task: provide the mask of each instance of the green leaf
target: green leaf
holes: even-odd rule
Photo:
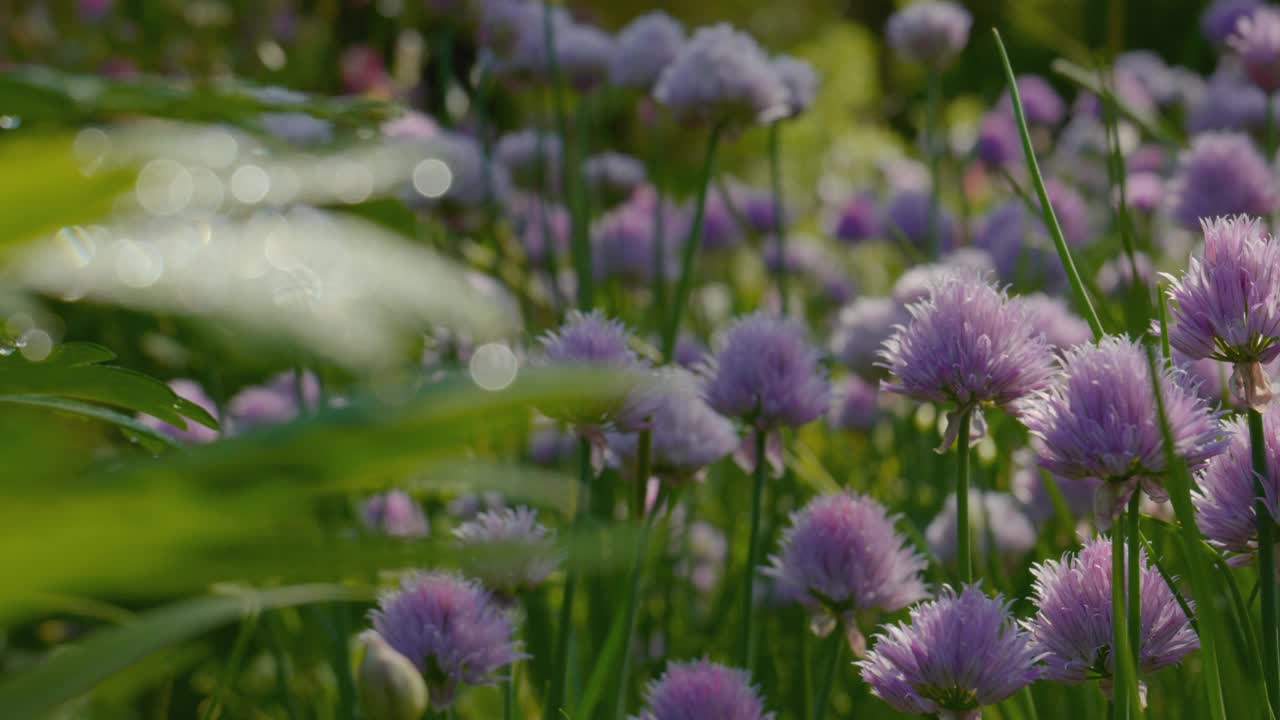
[[[158,447],[178,447],[182,445],[169,436],[140,422],[137,418],[117,412],[101,406],[63,398],[38,395],[0,395],[0,404],[21,405],[29,407],[45,408],[103,421],[123,428],[139,436],[149,449],[158,449]]]
[[[0,358],[0,395],[29,397],[34,396],[57,397],[99,404],[150,415],[181,428],[186,428],[186,417],[216,430],[218,422],[204,409],[174,393],[166,384],[146,375],[120,367],[101,364],[116,358],[109,349],[86,343],[67,343],[57,347],[44,361],[32,362],[19,352]]]
[[[253,612],[309,604],[344,601],[359,602],[371,600],[374,594],[370,589],[328,585],[301,585],[274,589],[200,598],[178,603],[144,613],[134,622],[96,632],[79,645],[54,652],[44,663],[0,686],[0,705],[10,717],[35,718],[91,689],[99,682],[158,651],[182,642]]]
[[[0,167],[15,169],[0,175],[0,196],[5,200],[0,206],[0,247],[22,244],[67,226],[91,222],[108,214],[116,197],[133,186],[134,173],[131,169],[111,168],[87,173],[73,152],[71,137],[38,135],[27,133],[0,142]]]

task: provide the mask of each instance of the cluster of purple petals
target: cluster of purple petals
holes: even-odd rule
[[[576,366],[625,371],[641,371],[647,366],[630,347],[630,334],[621,322],[609,319],[597,309],[587,313],[572,311],[559,329],[547,333],[540,339],[546,359],[552,366]],[[649,412],[641,383],[636,383],[624,397],[601,407],[579,408],[548,408],[547,412],[576,425],[581,429],[597,427],[612,423],[629,428],[642,420]]]
[[[1210,542],[1224,551],[1233,554],[1232,561],[1237,564],[1248,562],[1257,548],[1255,475],[1252,468],[1250,436],[1244,420],[1235,419],[1226,426],[1229,442],[1223,454],[1211,459],[1199,479],[1198,489],[1192,494],[1199,527]],[[1280,406],[1273,403],[1268,406],[1263,416],[1267,463],[1267,473],[1262,479],[1265,505],[1273,518],[1280,518]]]
[[[1228,39],[1228,44],[1235,52],[1245,72],[1257,87],[1266,93],[1272,93],[1280,88],[1280,13],[1271,7],[1263,6],[1238,20],[1235,31]]]
[[[245,388],[231,398],[228,404],[228,420],[234,432],[241,432],[260,426],[287,422],[297,417],[302,411],[317,408],[320,398],[320,385],[315,375],[310,372],[303,373],[301,391],[298,390],[298,375],[290,370],[274,376],[265,384]]]
[[[395,537],[423,537],[429,534],[429,521],[419,505],[410,495],[400,490],[394,490],[370,497],[361,505],[360,515],[365,527],[372,531]]]
[[[561,141],[557,135],[534,128],[529,128],[506,134],[496,144],[495,156],[509,171],[515,183],[522,188],[541,192],[553,191],[558,187],[562,156]]]
[[[1236,31],[1240,20],[1250,15],[1257,9],[1263,6],[1262,0],[1214,0],[1202,13],[1200,17],[1200,27],[1203,34],[1209,41],[1217,45],[1224,45]]]
[[[871,238],[879,237],[881,233],[880,222],[880,212],[877,201],[869,194],[861,193],[853,196],[839,209],[832,228],[832,234],[838,239],[846,243],[852,244]]]
[[[583,162],[582,176],[589,185],[593,196],[603,199],[606,205],[611,204],[627,197],[646,181],[646,170],[643,163],[631,156],[616,152],[606,151],[588,158]]]
[[[1092,676],[1110,677],[1112,673],[1110,645],[1112,640],[1111,542],[1106,538],[1098,537],[1086,542],[1078,554],[1067,554],[1060,560],[1049,560],[1033,566],[1036,615],[1025,623],[1036,651],[1042,658],[1045,678],[1074,685]],[[1198,639],[1190,623],[1158,569],[1148,565],[1146,555],[1140,551],[1140,573],[1141,631],[1138,651],[1140,671],[1150,673],[1176,663],[1198,647]]]
[[[659,76],[653,95],[658,102],[668,107],[676,118],[682,122],[751,124],[770,122],[786,115],[789,108],[789,91],[772,66],[772,62],[754,38],[724,23],[698,29]]]
[[[894,378],[884,388],[921,401],[943,403],[955,408],[965,408],[988,402],[1012,411],[1016,401],[1048,387],[1056,371],[1056,362],[1051,348],[1033,325],[1033,318],[1024,305],[973,273],[956,272],[942,279],[933,289],[929,298],[908,307],[912,319],[885,342],[881,354],[882,364]]]
[[[792,117],[802,114],[812,106],[817,96],[819,85],[819,76],[814,67],[809,63],[794,57],[784,55],[776,57],[773,61],[773,68],[786,88],[788,95],[788,115]]]
[[[614,209],[596,220],[592,229],[593,252],[592,258],[597,276],[601,278],[618,278],[629,283],[645,283],[655,277],[655,262],[662,262],[666,278],[674,275],[677,248],[676,237],[669,232],[677,228],[664,227],[663,257],[657,258],[655,250],[655,214],[653,210],[637,202],[629,202]]]
[[[1017,76],[1016,82],[1025,117],[1029,124],[1049,126],[1057,126],[1065,116],[1066,108],[1062,99],[1046,79],[1039,75],[1026,74]],[[1000,97],[997,103],[997,110],[1007,115],[1013,115],[1012,103],[1007,89]]]
[[[522,657],[522,652],[514,640],[514,627],[508,615],[478,583],[450,573],[432,572],[408,575],[397,590],[384,594],[370,615],[374,629],[390,646],[410,660],[424,675],[428,683],[430,701],[435,708],[451,707],[459,685],[492,685],[497,671]]]
[[[905,240],[919,249],[929,250],[936,234],[938,247],[944,251],[953,249],[956,234],[955,221],[949,211],[942,207],[934,209],[932,194],[922,191],[909,190],[898,193],[891,199],[885,211],[883,226],[887,236],[893,239]]]
[[[857,664],[872,693],[900,712],[915,714],[950,714],[957,717],[976,718],[979,707],[998,703],[1039,678],[1038,653],[1028,633],[1019,628],[1002,596],[987,597],[979,585],[968,585],[959,593],[945,586],[935,599],[912,607],[909,623],[883,626],[866,658]]]
[[[866,431],[872,429],[881,415],[878,386],[855,375],[850,375],[843,379],[836,388],[834,400],[828,415],[828,423],[836,429]]]
[[[563,206],[546,204],[530,198],[523,206],[517,209],[520,240],[527,258],[531,263],[540,264],[546,260],[548,252],[547,235],[552,239],[550,247],[556,257],[565,257],[568,250],[571,220],[568,212]]]
[[[1166,195],[1166,184],[1163,178],[1156,172],[1131,172],[1126,178],[1124,186],[1124,199],[1127,208],[1145,215],[1150,215],[1162,208]]]
[[[661,478],[678,481],[686,480],[705,467],[727,456],[738,447],[738,436],[733,423],[710,408],[701,395],[698,380],[690,371],[680,368],[665,368],[658,371],[653,384],[644,391],[653,394],[648,404],[651,410],[651,432],[650,459],[652,472]],[[617,455],[629,462],[634,462],[638,439],[636,433],[611,433],[608,437],[609,447]]]
[[[1009,113],[998,110],[994,110],[985,115],[980,123],[974,149],[976,156],[989,167],[998,168],[1021,160],[1021,142],[1015,119]]]
[[[645,696],[645,708],[634,720],[773,720],[774,714],[766,711],[757,689],[751,685],[749,676],[746,672],[704,660],[683,663],[670,663],[662,676],[648,686]]]
[[[840,361],[853,372],[867,379],[875,379],[884,373],[878,366],[879,352],[883,343],[893,335],[897,326],[907,323],[911,317],[901,304],[892,298],[863,296],[858,298],[840,311],[831,342],[831,350]]]
[[[1035,547],[1037,535],[1036,529],[1013,496],[1004,492],[969,490],[969,523],[972,545],[981,556],[996,554],[1007,557],[1019,557]],[[957,518],[956,497],[954,493],[947,497],[941,510],[926,528],[925,536],[932,554],[945,562],[955,559],[957,536]]]
[[[661,10],[642,15],[634,19],[618,33],[609,76],[614,84],[648,91],[653,87],[663,69],[673,61],[686,39],[686,34],[682,24]]]
[[[966,46],[973,18],[966,9],[955,3],[942,0],[926,0],[911,4],[894,13],[890,18],[886,27],[887,42],[903,59],[940,69],[950,63]]]
[[[1056,349],[1063,350],[1088,342],[1092,339],[1092,332],[1087,322],[1071,311],[1062,298],[1038,292],[1023,296],[1020,299],[1027,311],[1031,315],[1034,331],[1043,334],[1047,342]]]
[[[901,609],[927,596],[921,575],[926,565],[924,558],[912,549],[904,536],[894,528],[896,516],[891,516],[883,505],[871,497],[850,493],[837,493],[815,497],[791,516],[790,526],[784,531],[779,552],[770,558],[770,565],[764,572],[775,579],[780,593],[811,608],[826,610],[838,615],[849,612],[875,609],[889,611]]]
[[[1187,229],[1197,229],[1203,221],[1219,217],[1236,215],[1265,216],[1276,208],[1276,189],[1269,164],[1257,151],[1248,135],[1232,133],[1204,133],[1194,137],[1190,148],[1184,151],[1179,160],[1178,170],[1173,182],[1173,216]]]
[[[907,269],[895,282],[891,294],[894,299],[905,306],[927,298],[935,286],[949,276],[961,272],[972,272],[984,277],[996,271],[995,264],[990,254],[981,248],[971,247],[963,247],[945,255],[936,262],[915,265]]]
[[[538,523],[536,511],[523,506],[514,508],[503,508],[482,512],[453,530],[453,534],[461,548],[475,550],[490,548],[495,551],[480,554],[469,562],[470,574],[482,581],[487,588],[508,595],[539,586],[559,565],[561,556],[555,545],[555,532]]]
[[[1042,287],[1050,291],[1066,287],[1066,275],[1056,251],[1050,244],[1042,222],[1037,218],[1032,218],[1021,200],[1008,200],[990,211],[979,226],[973,238],[974,246],[986,251],[993,260],[997,274],[1001,281],[1020,287]]]
[[[1141,252],[1135,252],[1132,259],[1126,254],[1122,254],[1105,262],[1100,266],[1095,279],[1098,289],[1104,294],[1111,297],[1121,297],[1134,283],[1134,271],[1136,267],[1138,280],[1148,289],[1155,286],[1157,275],[1154,264],[1149,256]]]
[[[703,392],[709,404],[717,411],[729,417],[742,419],[762,429],[803,425],[823,415],[829,406],[830,386],[817,349],[811,344],[802,325],[795,321],[760,312],[736,320],[723,335],[717,353],[706,369],[707,379]]]

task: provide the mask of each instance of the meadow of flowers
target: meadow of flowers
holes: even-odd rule
[[[1280,215],[1280,4],[1226,0],[1151,22],[1186,26],[1189,51],[1123,48],[1125,2],[1093,18],[1094,3],[1029,4],[1010,27],[993,27],[997,2],[887,2],[882,23],[837,22],[783,52],[768,41],[769,14],[691,22],[680,4],[623,15],[617,7],[525,0],[15,1],[0,8],[0,437],[6,471],[0,497],[0,718],[374,720],[821,720],[828,718],[1275,720],[1280,714],[1280,600],[1276,551],[1280,488],[1280,241],[1271,234]],[[1115,29],[1096,49],[1052,25],[1065,7]],[[1049,38],[1055,58],[1019,72],[1019,52]]]

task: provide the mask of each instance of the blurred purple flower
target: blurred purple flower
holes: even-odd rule
[[[911,317],[899,302],[887,297],[860,297],[840,311],[831,341],[831,350],[851,371],[866,379],[873,380],[883,374],[878,364],[879,351],[883,343],[894,334],[896,326],[907,323]]]
[[[382,124],[381,128],[383,136],[391,140],[410,142],[432,140],[439,134],[440,130],[439,126],[430,116],[414,110],[410,110],[397,117]]]
[[[520,239],[527,259],[532,263],[541,265],[546,260],[548,248],[546,235],[550,235],[553,243],[552,247],[557,258],[564,258],[568,251],[571,219],[567,210],[561,205],[547,205],[530,197],[527,206],[520,213]]]
[[[880,415],[879,398],[879,388],[854,374],[843,379],[837,387],[832,405],[828,415],[828,424],[837,429],[865,431],[873,428]]]
[[[936,0],[923,0],[909,5],[897,11],[890,17],[886,27],[887,42],[903,59],[939,69],[949,64],[966,46],[973,18],[965,8],[952,2]]]
[[[629,203],[616,208],[597,219],[592,228],[593,253],[592,257],[597,276],[604,278],[617,278],[633,284],[646,284],[654,278],[655,252],[654,248],[655,230],[653,225],[654,213],[633,203]],[[669,242],[664,244],[666,256],[660,259],[668,278],[674,274],[675,244]]]
[[[840,208],[831,233],[838,239],[846,243],[853,244],[868,239],[877,237],[881,234],[880,225],[880,211],[876,199],[868,193],[861,193],[853,196]]]
[[[644,164],[634,157],[613,151],[606,151],[588,158],[582,164],[582,177],[589,185],[593,198],[606,206],[611,206],[625,199],[646,181],[646,170]]]
[[[556,533],[537,522],[537,511],[523,507],[504,508],[482,512],[452,531],[460,549],[474,554],[464,556],[464,562],[469,574],[477,578],[488,588],[507,597],[538,587],[559,566],[562,556],[556,545]]]
[[[727,456],[738,447],[738,435],[732,422],[715,412],[701,396],[698,379],[689,371],[681,368],[663,368],[658,371],[655,383],[645,391],[650,393],[651,421],[650,463],[653,474],[665,480],[676,482],[688,481],[704,468]],[[636,433],[609,433],[608,438],[610,449],[629,464],[634,464],[638,440]]]
[[[645,701],[645,708],[635,720],[773,720],[773,713],[765,712],[763,703],[745,671],[738,670],[704,660],[685,663],[670,663],[662,676],[647,687]]]
[[[758,312],[738,319],[724,333],[715,356],[706,368],[707,380],[704,392],[708,402],[714,409],[729,417],[742,419],[760,429],[803,425],[821,416],[829,405],[830,389],[826,373],[820,364],[818,350],[810,344],[803,326],[795,321]]]
[[[1091,234],[1088,205],[1076,189],[1053,178],[1046,178],[1045,188],[1053,209],[1066,241],[1073,246],[1082,246],[1091,240]],[[1037,198],[1036,205],[1040,206]]]
[[[970,511],[969,522],[971,541],[980,557],[995,554],[1008,557],[1020,557],[1035,546],[1037,534],[1032,522],[1022,510],[1012,495],[1001,492],[970,489],[969,496]],[[957,538],[956,517],[956,495],[953,493],[947,496],[942,508],[926,528],[925,537],[933,554],[942,561],[949,562],[955,559]]]
[[[1056,349],[1065,350],[1077,345],[1089,342],[1092,338],[1092,332],[1087,322],[1071,311],[1062,298],[1038,292],[1018,297],[1030,314],[1034,331],[1043,334],[1047,342]]]
[[[1051,292],[1066,286],[1066,275],[1055,249],[1051,247],[1043,224],[1038,217],[1032,218],[1021,201],[1009,200],[997,206],[982,220],[973,238],[973,245],[986,251],[994,262],[997,275],[1002,282],[1021,287],[1037,287]]]
[[[1038,657],[1029,635],[1018,626],[1002,596],[987,597],[979,585],[968,585],[959,594],[945,586],[937,598],[913,607],[910,614],[910,622],[884,626],[868,656],[857,664],[872,693],[898,711],[913,714],[935,714],[959,720],[978,720],[982,706],[998,703],[1039,678]]]
[[[1211,220],[1219,216],[1242,214],[1264,217],[1276,208],[1276,189],[1271,169],[1255,148],[1248,135],[1232,133],[1203,133],[1193,139],[1190,148],[1180,155],[1178,172],[1172,186],[1174,201],[1173,215],[1185,228],[1195,230],[1203,220]]]
[[[663,11],[659,10],[641,15],[634,19],[618,33],[610,73],[611,81],[617,85],[650,91],[661,73],[674,59],[686,41],[686,33],[682,24]]]
[[[1157,277],[1153,262],[1148,255],[1135,251],[1132,263],[1127,254],[1121,254],[1103,263],[1098,270],[1095,281],[1102,293],[1113,298],[1122,297],[1134,283],[1134,267],[1136,266],[1139,280],[1148,288],[1154,287]]]
[[[511,619],[494,601],[492,596],[476,582],[451,573],[429,572],[409,575],[403,580],[400,589],[381,595],[377,608],[370,613],[374,629],[391,647],[411,661],[427,678],[431,706],[440,709],[452,706],[459,685],[493,685],[496,671],[523,657],[513,638],[514,629]]]
[[[1227,43],[1239,58],[1245,72],[1257,87],[1269,94],[1280,88],[1280,12],[1268,6],[1261,6],[1253,12],[1238,19],[1237,24]]]
[[[265,425],[287,422],[297,417],[301,410],[317,407],[320,399],[320,384],[315,375],[308,371],[303,374],[302,389],[299,393],[296,372],[286,371],[275,376],[262,385],[246,387],[228,401],[229,426],[237,433]],[[300,408],[300,401],[305,405]]]
[[[101,20],[112,12],[114,5],[114,0],[79,0],[77,7],[80,19],[89,22],[96,22]]]
[[[955,223],[950,213],[944,208],[938,207],[936,219],[931,219],[933,197],[927,192],[909,190],[900,192],[893,197],[885,211],[884,226],[887,233],[890,237],[896,236],[906,240],[919,249],[928,249],[931,245],[932,231],[936,229],[939,247],[944,251],[950,250],[954,245]],[[931,228],[931,223],[937,224]]]
[[[546,425],[534,431],[529,440],[528,454],[533,463],[546,467],[553,467],[570,458],[577,447],[577,439],[571,434],[554,425]]]
[[[1047,80],[1041,76],[1032,74],[1024,74],[1017,77],[1016,81],[1025,116],[1028,124],[1052,126],[1058,125],[1065,116],[1065,106],[1062,99]],[[1012,114],[1012,105],[1010,95],[1006,89],[998,100],[997,107],[999,111],[1008,114]]]
[[[1015,121],[1008,113],[1000,110],[995,110],[985,114],[979,126],[974,150],[975,154],[983,163],[992,168],[996,168],[1018,162],[1022,159],[1021,141]]]
[[[687,369],[694,369],[705,363],[709,358],[710,353],[706,345],[693,335],[682,333],[677,340],[674,352],[674,360],[676,364]]]
[[[1249,432],[1244,420],[1238,417],[1226,425],[1228,444],[1224,453],[1209,461],[1193,495],[1199,527],[1209,541],[1224,552],[1233,554],[1229,561],[1236,566],[1251,562],[1258,545],[1255,505],[1256,493]],[[1265,506],[1273,518],[1280,518],[1280,406],[1273,403],[1264,410],[1263,420],[1267,466],[1266,475],[1262,477]]]
[[[788,97],[788,116],[794,117],[807,111],[813,104],[817,96],[820,81],[817,71],[809,62],[788,55],[781,55],[774,58],[772,62],[775,71],[787,89]]]
[[[741,239],[741,233],[740,228],[725,199],[719,192],[709,192],[706,199],[702,232],[702,248],[707,251],[716,251],[737,245]]]
[[[559,28],[555,33],[555,46],[560,71],[568,84],[580,92],[589,92],[609,80],[616,43],[612,35],[596,27],[579,23],[569,23]]]
[[[985,277],[996,270],[994,261],[990,254],[981,248],[963,247],[945,255],[936,262],[915,265],[909,268],[895,281],[892,291],[893,299],[905,306],[927,298],[935,285],[946,277],[960,271],[970,271]]]
[[[647,366],[629,347],[631,335],[621,322],[608,319],[599,309],[588,313],[571,311],[559,329],[547,333],[540,339],[548,363],[555,366],[574,366],[625,371],[640,371]],[[629,384],[629,391],[619,398],[586,407],[561,407],[546,409],[547,414],[575,425],[579,431],[594,437],[599,428],[612,424],[630,425],[643,419],[648,409],[643,400],[645,382],[637,380]]]
[[[1255,10],[1263,5],[1262,0],[1216,0],[1200,14],[1200,27],[1203,34],[1210,42],[1216,45],[1225,45],[1238,26],[1239,20],[1252,14]]]
[[[1055,514],[1056,510],[1052,496],[1045,482],[1046,471],[1040,468],[1036,460],[1036,449],[1022,448],[1013,453],[1011,458],[1014,469],[1010,481],[1010,492],[1022,506],[1027,516],[1035,524]],[[1076,517],[1085,517],[1092,513],[1093,499],[1100,481],[1092,478],[1078,479],[1051,476],[1070,514]]]
[[[750,124],[771,122],[787,114],[789,92],[756,40],[726,23],[699,28],[660,75],[653,92],[654,98],[669,109],[681,122]]]
[[[562,161],[562,149],[560,137],[536,128],[527,128],[503,135],[496,145],[495,156],[509,171],[513,180],[520,188],[552,195],[558,187]]]
[[[1126,178],[1124,188],[1126,206],[1131,210],[1146,215],[1151,215],[1161,208],[1166,195],[1166,185],[1164,179],[1158,174],[1151,172],[1131,172]]]
[[[425,537],[430,532],[428,519],[416,501],[402,490],[392,490],[385,493],[372,496],[365,500],[360,509],[360,515],[365,527],[372,531],[394,537]]]
[[[1212,131],[1247,131],[1263,128],[1268,100],[1264,93],[1235,70],[1222,68],[1209,79],[1196,101],[1191,104],[1186,122],[1189,131],[1196,134]],[[1277,101],[1272,100],[1273,108]]]

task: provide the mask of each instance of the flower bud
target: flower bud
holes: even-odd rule
[[[379,634],[368,632],[360,636],[366,649],[357,674],[357,682],[362,710],[366,720],[419,720],[426,711],[428,700],[428,690],[422,676],[412,662],[394,649]]]

